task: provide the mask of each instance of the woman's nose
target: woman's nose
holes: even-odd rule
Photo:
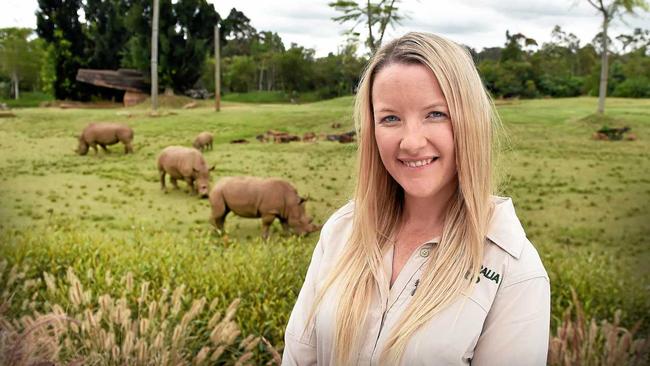
[[[400,143],[400,149],[410,155],[416,155],[420,150],[426,146],[427,140],[425,135],[422,130],[419,126],[410,126],[406,125],[402,131],[403,134]]]

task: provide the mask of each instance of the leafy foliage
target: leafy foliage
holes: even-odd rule
[[[401,21],[404,17],[399,12],[399,0],[381,0],[376,2],[366,1],[337,0],[328,4],[328,5],[343,14],[332,19],[340,23],[353,23],[353,25],[346,33],[349,35],[360,35],[354,30],[360,25],[367,30],[368,34],[365,43],[369,50],[370,54],[374,54],[381,44],[386,30],[389,25],[393,26]]]
[[[486,87],[494,96],[506,98],[517,97],[532,98],[541,96],[560,97],[568,97],[582,95],[597,95],[598,91],[601,66],[596,48],[592,43],[581,47],[579,39],[573,34],[565,32],[557,25],[551,33],[552,41],[538,46],[536,41],[520,33],[514,34],[506,33],[507,41],[504,48],[487,48],[479,52],[475,52],[477,67]],[[645,39],[645,32],[637,28],[631,35],[619,35],[619,39],[624,40],[623,49],[627,49],[628,53],[610,54],[611,65],[609,75],[608,92],[620,97],[643,97],[646,92],[644,81],[650,69],[650,57]]]
[[[23,84],[23,89],[30,90],[37,90],[39,86],[39,80],[38,75],[42,64],[42,60],[44,52],[43,42],[39,39],[29,39],[33,32],[31,29],[23,28],[5,28],[0,30],[0,77],[3,76],[9,79],[11,83],[11,89],[10,93],[15,99],[19,99],[20,89],[20,85]]]
[[[71,99],[88,100],[91,93],[89,87],[75,81],[77,70],[85,64],[86,55],[87,39],[78,15],[82,5],[81,0],[62,1],[58,0],[38,0],[39,8],[36,14],[37,20],[37,34],[48,44],[53,46],[49,48],[50,59],[53,63],[56,76],[52,88],[55,97],[61,99]]]

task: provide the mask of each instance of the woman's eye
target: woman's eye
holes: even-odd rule
[[[442,118],[448,118],[447,114],[443,112],[437,111],[432,111],[434,112],[430,112],[427,116],[427,118],[441,119]]]
[[[396,116],[392,115],[384,117],[380,121],[380,123],[391,123],[399,121],[399,118]]]

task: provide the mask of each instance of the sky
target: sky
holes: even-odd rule
[[[479,51],[485,47],[504,46],[506,29],[513,33],[521,33],[542,43],[550,40],[553,27],[559,24],[564,31],[573,33],[580,38],[583,44],[590,42],[599,29],[602,16],[584,0],[460,0],[450,1],[428,0],[403,0],[399,8],[406,17],[401,24],[387,31],[383,41],[395,38],[409,31],[423,31],[435,33],[471,47]],[[279,34],[288,48],[292,42],[316,50],[316,56],[320,57],[336,51],[347,39],[342,33],[351,26],[336,23],[331,18],[338,14],[335,10],[327,6],[328,0],[208,0],[222,16],[226,17],[233,7],[243,12],[258,31],[273,31]],[[38,7],[36,0],[0,0],[0,28],[17,26],[35,28],[36,24],[35,13]],[[626,16],[622,20],[617,20],[611,25],[610,38],[622,33],[631,33],[634,28],[639,27],[646,29],[650,28],[650,12],[635,16]],[[364,36],[364,30],[361,26],[357,29]]]

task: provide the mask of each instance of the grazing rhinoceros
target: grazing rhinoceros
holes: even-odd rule
[[[178,189],[177,179],[181,179],[186,181],[190,192],[196,193],[202,198],[208,198],[209,190],[210,171],[214,170],[214,166],[208,167],[201,152],[193,148],[178,146],[170,146],[163,149],[157,160],[157,164],[160,177],[161,188],[165,190],[165,174],[170,174],[170,180],[174,187]]]
[[[263,230],[262,235],[264,239],[268,238],[270,226],[275,219],[279,219],[285,231],[291,227],[296,234],[302,235],[319,230],[320,226],[312,224],[312,219],[305,212],[305,199],[299,196],[296,190],[290,183],[277,178],[241,177],[225,177],[220,179],[211,190],[209,199],[212,209],[210,221],[217,229],[223,230],[226,215],[231,211],[239,216],[249,218],[262,218]]]
[[[81,134],[82,135],[77,136],[79,144],[76,152],[81,155],[87,155],[90,146],[94,149],[96,154],[98,153],[97,144],[106,152],[108,152],[106,146],[116,144],[119,142],[123,143],[125,147],[125,154],[133,153],[133,149],[132,142],[134,135],[133,129],[126,125],[117,123],[89,123],[84,129]]]
[[[195,139],[193,143],[193,147],[199,150],[212,150],[213,146],[213,134],[209,132],[201,132]]]

